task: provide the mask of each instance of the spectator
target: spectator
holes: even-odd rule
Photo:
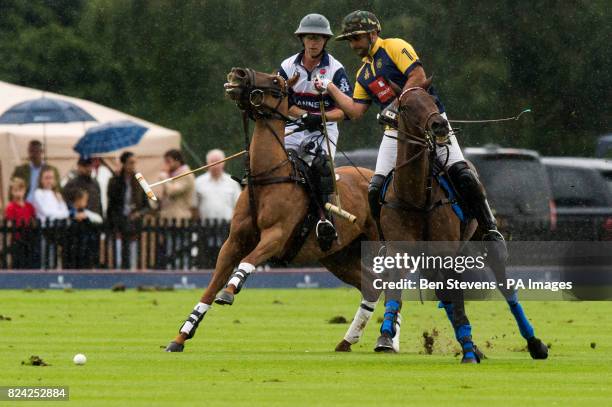
[[[36,261],[39,266],[42,258],[42,266],[47,269],[55,268],[56,243],[60,240],[56,234],[56,230],[48,222],[62,220],[68,218],[69,214],[67,206],[63,199],[56,182],[55,172],[53,168],[44,164],[40,170],[40,179],[38,185],[39,186],[34,193],[33,202],[37,218],[43,222],[42,239],[39,235],[34,243],[35,247],[34,256],[37,256]]]
[[[195,176],[191,174],[175,181],[164,184],[160,194],[161,196],[160,202],[161,210],[160,216],[165,219],[177,219],[177,221],[191,218],[191,208],[194,201],[194,196]],[[166,152],[164,156],[164,172],[160,175],[163,179],[181,174],[190,170],[185,163],[180,150],[173,149]]]
[[[134,176],[136,172],[136,158],[132,152],[124,152],[120,157],[121,171],[108,182],[108,202],[107,217],[109,225],[114,232],[118,234],[116,240],[116,268],[136,268],[137,252],[137,241],[133,226],[134,221],[140,219],[150,210],[148,198],[138,183]],[[123,243],[123,241],[130,241],[129,245]]]
[[[12,177],[19,177],[25,181],[27,193],[26,198],[27,202],[33,202],[35,191],[38,187],[41,169],[44,165],[52,170],[55,180],[55,184],[59,185],[60,178],[58,170],[54,167],[46,164],[43,160],[43,146],[41,142],[37,140],[32,140],[29,144],[28,149],[29,163],[21,165],[15,168]]]
[[[212,167],[204,174],[196,178],[195,182],[196,200],[200,219],[219,219],[230,221],[232,217],[233,211],[237,200],[241,192],[241,189],[238,183],[232,179],[230,175],[224,172],[224,162]],[[206,160],[207,165],[223,160],[225,157],[224,151],[217,149],[213,149],[207,153]]]
[[[101,193],[101,204],[102,210],[101,214],[103,215],[107,212],[108,206],[108,185],[110,181],[115,175],[114,169],[108,164],[107,160],[100,158],[93,158],[93,177],[98,183],[100,187]]]
[[[68,208],[57,186],[54,167],[43,165],[40,171],[40,179],[38,187],[34,193],[33,204],[36,211],[36,215],[41,221],[65,219],[69,216]]]
[[[194,175],[190,174],[177,180],[164,184],[160,192],[161,218],[167,220],[175,220],[179,222],[192,218],[192,207],[194,200]],[[166,237],[160,245],[158,258],[162,268],[180,268],[182,262],[184,268],[188,264],[188,260],[190,255],[190,239],[181,233],[177,233]],[[172,177],[180,174],[189,171],[189,167],[185,165],[181,152],[174,149],[166,152],[164,156],[164,171],[161,175],[162,178]]]
[[[17,269],[32,268],[33,262],[33,258],[31,249],[32,243],[31,231],[28,227],[35,217],[35,210],[33,206],[25,200],[27,190],[25,181],[18,177],[14,177],[11,181],[9,189],[9,198],[10,202],[5,209],[5,219],[22,230],[13,235],[9,250],[12,258],[12,268]]]
[[[90,158],[80,157],[77,164],[77,176],[69,180],[64,187],[64,196],[66,201],[70,202],[74,201],[74,193],[79,189],[83,189],[87,191],[89,196],[87,209],[101,216],[102,216],[101,191],[98,182],[92,178],[93,166],[93,160]]]
[[[64,247],[63,254],[63,267],[69,269],[89,269],[95,267],[99,261],[99,232],[95,225],[101,224],[103,220],[100,215],[88,209],[89,192],[84,189],[74,189],[71,193],[71,200],[69,203],[69,210],[71,222],[67,228],[61,243]]]

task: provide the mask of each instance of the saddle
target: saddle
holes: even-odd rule
[[[320,176],[295,150],[288,150],[288,161],[292,168],[292,180],[305,188],[309,199],[308,209],[306,215],[295,229],[288,243],[288,248],[283,256],[279,258],[274,258],[270,260],[274,265],[284,266],[288,265],[300,251],[308,236],[314,228],[319,220],[319,214],[323,207],[322,196],[320,189]],[[240,179],[231,177],[243,187],[247,185],[247,178]],[[330,250],[328,246],[319,240],[319,245],[323,251]],[[283,181],[279,179],[279,182]]]

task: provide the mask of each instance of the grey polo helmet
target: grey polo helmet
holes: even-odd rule
[[[327,18],[320,14],[312,13],[314,14],[309,14],[302,18],[298,27],[294,34],[298,36],[309,34],[317,34],[329,37],[333,37],[333,32],[331,31],[330,24]]]

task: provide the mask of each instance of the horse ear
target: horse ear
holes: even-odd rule
[[[292,77],[288,79],[287,83],[288,87],[293,87],[297,82],[300,76],[299,72],[296,72]]]
[[[428,78],[427,77],[421,86],[423,89],[428,90],[432,84],[433,80],[433,75]]]

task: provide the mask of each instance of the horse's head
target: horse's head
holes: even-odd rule
[[[429,94],[427,90],[431,84],[431,79],[427,79],[421,87],[414,87],[404,90],[400,96],[400,122],[405,127],[403,130],[404,135],[408,135],[419,138],[431,145],[434,143],[443,144],[448,141],[450,129],[448,122],[440,113],[433,96]]]
[[[262,114],[266,111],[277,111],[283,101],[287,96],[287,91],[290,86],[293,78],[287,81],[279,75],[274,75],[258,72],[248,68],[233,68],[227,76],[228,81],[224,86],[226,94],[234,101],[241,110]]]

